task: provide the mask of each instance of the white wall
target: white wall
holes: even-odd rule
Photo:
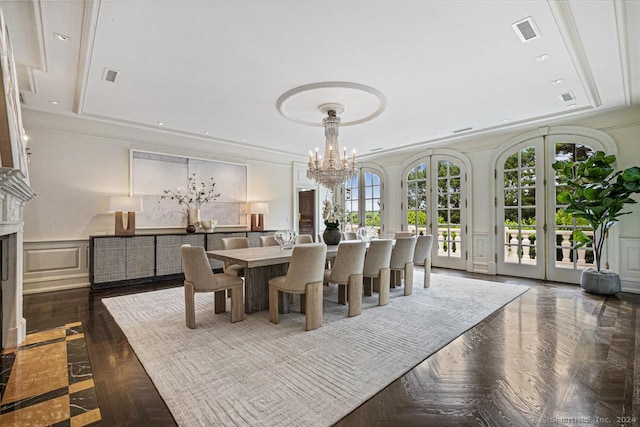
[[[36,200],[26,204],[24,212],[25,293],[29,292],[85,286],[89,285],[88,266],[88,238],[92,235],[114,234],[114,213],[107,213],[108,195],[129,195],[130,149],[135,149],[242,163],[247,165],[248,182],[247,195],[248,201],[269,201],[270,213],[265,215],[265,229],[277,229],[291,226],[292,201],[291,188],[292,176],[290,164],[251,160],[237,155],[221,155],[223,147],[211,142],[187,141],[164,145],[139,138],[135,141],[124,139],[120,136],[97,136],[91,133],[105,133],[91,122],[87,122],[82,132],[74,128],[67,130],[49,122],[49,116],[33,115],[25,124],[32,154],[29,166],[31,185],[39,195]],[[150,140],[160,141],[165,137],[158,133]],[[224,182],[217,182],[217,188],[224,190]],[[185,150],[186,142],[197,149]],[[163,231],[184,231],[179,229]]]

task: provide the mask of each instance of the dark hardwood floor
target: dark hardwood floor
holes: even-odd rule
[[[640,426],[640,295],[622,293],[608,298],[586,294],[577,286],[500,276],[487,276],[434,268],[432,273],[530,285],[529,291],[495,313],[391,384],[339,422],[338,426],[486,426],[573,425]],[[99,291],[81,289],[24,296],[24,313],[29,331],[41,330],[80,320],[83,324],[104,426],[170,426],[176,423],[122,333],[100,300],[107,297],[182,285],[176,281]]]

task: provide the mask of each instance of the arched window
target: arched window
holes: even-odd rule
[[[383,176],[382,172],[372,168],[366,167],[359,170],[358,174],[346,182],[345,189],[344,205],[346,222],[345,227],[345,231],[356,231],[360,227],[366,226],[375,228],[378,236],[380,235],[380,229],[382,225],[383,209]]]

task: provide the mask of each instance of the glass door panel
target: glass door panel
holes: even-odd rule
[[[498,184],[499,188],[497,201],[498,231],[497,236],[500,249],[498,253],[498,272],[502,274],[511,274],[519,276],[540,278],[544,277],[544,263],[540,259],[539,249],[540,239],[543,239],[544,221],[539,219],[543,219],[544,207],[543,201],[539,199],[538,194],[544,194],[543,180],[537,177],[544,177],[542,165],[544,156],[537,154],[543,152],[541,139],[537,141],[529,141],[516,147],[510,152],[502,156],[498,164]]]
[[[555,171],[551,170],[554,186],[549,192],[553,194],[549,201],[552,214],[550,216],[550,230],[554,231],[552,239],[549,243],[548,279],[566,282],[578,283],[581,271],[585,268],[594,266],[594,258],[593,251],[587,248],[573,249],[574,244],[573,235],[574,230],[580,230],[587,234],[593,235],[593,230],[584,219],[576,218],[564,211],[565,205],[558,205],[556,196],[566,188],[566,180],[563,176],[557,175]],[[582,161],[593,155],[596,150],[585,144],[565,141],[554,138],[551,163],[562,160]]]

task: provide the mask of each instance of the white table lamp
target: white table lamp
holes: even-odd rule
[[[143,197],[111,196],[109,196],[109,212],[115,212],[115,235],[120,236],[135,235],[135,212],[143,212]],[[123,212],[127,212],[127,220],[125,225]]]

